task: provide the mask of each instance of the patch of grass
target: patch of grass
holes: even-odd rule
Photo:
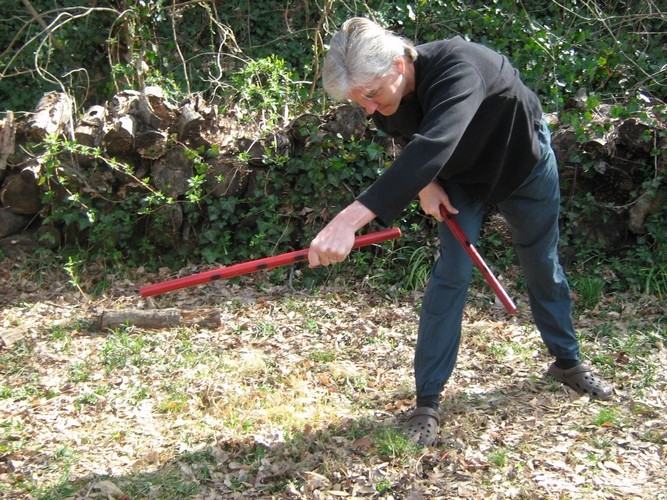
[[[667,444],[667,437],[664,432],[664,430],[654,429],[650,429],[641,434],[641,439],[649,443],[653,443],[659,445],[663,445]]]
[[[199,487],[197,483],[186,479],[183,474],[179,464],[171,464],[160,468],[156,473],[140,473],[124,477],[120,480],[116,481],[116,484],[123,493],[129,498],[156,498],[167,500],[176,500],[192,498],[197,494]]]
[[[607,437],[601,436],[595,436],[591,438],[591,443],[596,449],[603,450],[607,450],[611,449],[614,445],[613,440]]]
[[[0,399],[11,399],[20,400],[43,397],[47,399],[53,398],[56,394],[52,389],[46,390],[36,381],[29,380],[31,381],[24,381],[24,383],[16,387],[2,386],[0,394]]]
[[[78,491],[83,483],[70,482],[68,475],[63,475],[57,483],[52,486],[43,488],[39,488],[27,487],[26,489],[31,490],[31,496],[37,500],[57,500],[71,497],[73,495]]]
[[[276,325],[272,322],[259,322],[254,329],[255,335],[262,338],[275,336],[278,332]]]
[[[506,450],[498,448],[499,449],[492,450],[487,456],[488,462],[500,468],[504,467],[507,463],[508,458]]]
[[[433,258],[434,248],[427,246],[421,246],[414,249],[410,256],[408,261],[407,272],[405,278],[405,288],[411,291],[422,290],[429,279],[431,270],[433,263]]]
[[[163,386],[163,390],[167,393],[159,399],[158,406],[161,412],[172,413],[178,413],[187,411],[190,405],[190,398],[187,391],[184,380],[178,379],[169,382]]]
[[[616,427],[621,425],[621,417],[616,410],[609,408],[601,408],[593,420],[593,424],[597,426],[604,427]]]
[[[50,330],[50,336],[53,340],[60,341],[65,341],[70,339],[70,332],[65,326],[61,325],[53,325]]]
[[[373,441],[377,448],[377,452],[382,456],[385,456],[392,460],[402,461],[408,459],[423,448],[408,438],[401,430],[389,427],[377,429],[373,434]]]
[[[81,411],[87,406],[92,406],[96,404],[98,400],[98,396],[92,392],[88,392],[81,395],[74,399],[74,406],[77,411]]]
[[[388,493],[393,489],[393,485],[391,481],[387,478],[383,479],[375,485],[375,490],[376,490],[378,494],[383,495]]]
[[[148,387],[141,385],[137,386],[133,386],[130,391],[129,396],[130,402],[137,403],[150,397],[150,390]]]
[[[605,285],[605,281],[601,278],[597,276],[579,276],[574,279],[573,287],[579,292],[579,300],[578,305],[587,310],[595,308],[600,302]]]
[[[89,380],[91,376],[92,368],[87,361],[79,361],[72,364],[69,369],[69,380],[74,383],[85,382]]]
[[[494,342],[489,345],[489,352],[494,355],[494,357],[500,361],[507,357],[512,351],[512,347],[505,342]]]
[[[332,350],[319,350],[317,351],[313,351],[309,353],[308,358],[312,361],[316,363],[326,363],[333,362],[336,358],[336,352]]]
[[[309,332],[314,333],[320,333],[321,329],[318,322],[315,319],[311,318],[306,318],[303,322],[303,329]]]
[[[14,375],[18,375],[22,373],[30,372],[30,363],[34,353],[34,350],[31,344],[24,340],[21,340],[14,345],[11,350],[7,350],[0,352],[0,373],[6,376]]]
[[[107,339],[102,348],[102,364],[108,373],[120,368],[122,368],[129,364],[137,365],[141,363],[141,354],[145,344],[144,338],[140,335],[130,335],[126,330],[115,330]]]
[[[13,389],[8,386],[4,385],[0,385],[0,400],[5,399],[9,399],[13,397]]]

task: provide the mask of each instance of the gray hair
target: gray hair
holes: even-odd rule
[[[365,18],[357,17],[347,20],[333,37],[323,65],[322,75],[324,88],[331,97],[337,100],[346,100],[351,90],[367,84],[376,78],[383,76],[389,73],[395,61],[406,56],[411,62],[417,59],[417,53],[411,41],[394,34],[372,21]]]

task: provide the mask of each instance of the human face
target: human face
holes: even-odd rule
[[[399,60],[392,68],[388,74],[374,79],[367,84],[354,88],[349,95],[350,100],[358,104],[365,109],[368,114],[372,114],[377,112],[385,116],[389,116],[395,113],[399,106],[406,89],[405,64],[403,60]]]

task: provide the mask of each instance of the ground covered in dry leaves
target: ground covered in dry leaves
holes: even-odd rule
[[[270,285],[264,275],[201,286],[146,300],[139,299],[136,286],[173,277],[136,271],[130,278],[108,276],[109,286],[101,297],[90,299],[55,271],[32,274],[8,264],[3,266],[0,289],[2,329],[24,330],[24,336],[10,346],[0,347],[0,497],[5,498],[384,498],[408,499],[431,498],[667,498],[665,471],[667,430],[666,315],[664,299],[644,296],[605,297],[595,309],[578,313],[577,320],[587,361],[617,386],[614,402],[589,401],[544,377],[550,361],[531,322],[523,296],[516,297],[521,311],[512,318],[491,303],[487,290],[474,290],[465,317],[465,333],[458,366],[444,393],[439,445],[431,449],[416,447],[404,439],[399,430],[413,404],[412,358],[419,297],[390,298],[366,288],[355,290],[337,283],[313,292],[296,292],[286,285]],[[93,327],[102,310],[176,307],[196,320],[152,331],[128,325],[100,332]],[[196,315],[209,317],[219,315],[219,323],[197,325]],[[85,278],[102,270],[82,272],[81,290],[86,293]]]

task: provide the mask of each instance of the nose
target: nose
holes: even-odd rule
[[[359,104],[361,104],[361,105],[366,111],[369,115],[373,114],[377,109],[379,105],[375,102],[371,100],[366,100]]]

